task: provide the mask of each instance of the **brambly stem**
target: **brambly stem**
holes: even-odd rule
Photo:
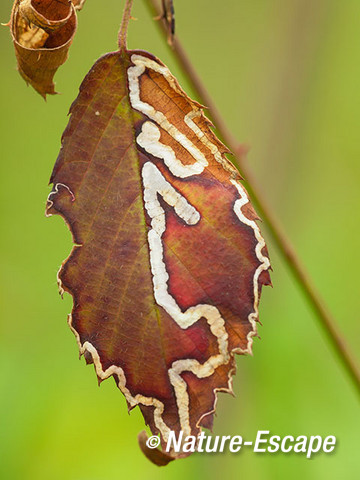
[[[226,144],[234,154],[241,173],[245,178],[246,187],[258,212],[266,225],[273,241],[286,264],[292,273],[297,283],[323,330],[337,357],[342,364],[358,393],[360,393],[360,372],[357,364],[338,329],[336,322],[328,310],[292,246],[279,224],[274,214],[263,197],[252,173],[241,154],[241,147],[231,133],[193,66],[179,39],[175,36],[171,50],[181,69],[193,88],[200,102],[208,107],[210,115],[220,135]],[[144,0],[153,17],[162,17],[161,12],[155,0]],[[158,22],[166,38],[167,28],[163,22]]]
[[[129,22],[131,18],[131,10],[133,2],[133,0],[126,0],[126,1],[123,13],[120,29],[118,36],[118,46],[120,51],[123,50],[127,50],[127,33]]]

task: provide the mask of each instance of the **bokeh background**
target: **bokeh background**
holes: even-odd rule
[[[356,478],[360,473],[359,439],[360,425],[357,393],[347,377],[263,226],[273,265],[273,289],[265,288],[261,305],[261,340],[255,340],[254,357],[238,357],[234,387],[236,398],[220,395],[214,433],[221,435],[239,434],[254,440],[258,429],[267,429],[277,435],[336,435],[339,444],[332,455],[318,454],[310,460],[299,454],[255,454],[246,449],[237,454],[196,454],[159,470],[140,453],[135,435],[143,428],[143,419],[136,409],[128,416],[124,399],[111,379],[98,388],[94,370],[78,360],[77,344],[65,321],[72,304],[68,296],[61,302],[56,285],[56,270],[72,248],[70,234],[60,217],[44,218],[48,180],[60,146],[60,136],[67,122],[67,111],[85,74],[101,54],[116,49],[116,37],[124,1],[117,0],[89,1],[79,16],[79,28],[67,62],[56,75],[57,88],[62,94],[44,101],[18,75],[8,28],[1,27],[0,123],[1,183],[1,237],[0,477],[7,480],[114,480],[119,478],[174,479],[222,478],[280,479],[318,479]],[[360,190],[360,4],[359,0],[245,0],[237,1],[179,0],[175,3],[177,32],[234,136],[252,147],[247,159],[269,203],[335,316],[353,354],[359,358],[360,323],[359,266]],[[129,47],[147,49],[162,58],[189,93],[193,93],[142,1],[136,0],[129,32]],[[5,23],[9,18],[12,0],[1,0],[0,19]]]

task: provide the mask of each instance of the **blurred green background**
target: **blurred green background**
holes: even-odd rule
[[[76,97],[81,80],[100,55],[114,49],[123,5],[122,0],[88,1],[79,17],[79,28],[68,60],[56,75],[57,89],[63,94],[44,101],[18,75],[8,28],[1,27],[1,127],[1,232],[0,477],[7,480],[112,480],[120,478],[172,479],[225,478],[277,479],[281,478],[336,479],[342,476],[357,478],[360,472],[359,439],[360,423],[357,395],[332,351],[263,226],[273,265],[273,289],[265,288],[260,311],[262,340],[255,340],[254,357],[237,357],[238,371],[233,385],[237,398],[220,395],[214,433],[221,435],[241,434],[246,439],[254,439],[259,428],[280,435],[336,435],[338,444],[334,454],[318,454],[310,460],[295,454],[255,454],[246,449],[237,454],[196,454],[161,469],[151,464],[138,449],[136,436],[144,424],[137,408],[128,416],[124,399],[111,379],[98,388],[94,370],[78,360],[77,344],[65,321],[71,309],[71,297],[59,298],[56,283],[56,270],[72,248],[70,234],[60,217],[45,218],[44,211],[50,173],[58,153],[70,103]],[[245,0],[237,1],[179,0],[175,3],[177,31],[200,75],[235,137],[251,146],[248,160],[268,201],[335,316],[352,352],[359,358],[360,300],[358,281],[360,216],[360,141],[360,0]],[[161,58],[170,68],[188,92],[192,92],[141,0],[135,0],[133,15],[138,19],[130,24],[129,47],[149,50]],[[12,0],[1,0],[0,19],[5,23],[9,18]]]

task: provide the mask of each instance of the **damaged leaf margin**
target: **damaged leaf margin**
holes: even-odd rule
[[[64,217],[73,235],[75,246],[57,275],[61,292],[68,291],[74,298],[74,306],[69,325],[87,362],[94,364],[99,381],[112,376],[126,398],[129,411],[138,404],[154,435],[160,433],[163,452],[169,428],[197,435],[202,427],[211,429],[218,391],[232,393],[232,376],[235,372],[234,354],[251,353],[253,337],[257,336],[258,304],[262,285],[271,283],[267,271],[270,267],[266,246],[256,222],[257,218],[235,168],[224,154],[229,151],[215,136],[199,104],[188,97],[165,66],[149,53],[141,51],[122,51],[106,55],[97,61],[83,82],[78,99],[72,104],[70,122],[63,136],[62,148],[50,180],[55,185],[48,199],[47,214],[57,213]],[[169,205],[165,232],[168,256],[174,248],[182,263],[199,275],[198,280],[207,291],[208,297],[188,287],[192,280],[179,272],[175,257],[163,256],[172,287],[171,294],[176,302],[181,302],[181,312],[208,308],[203,317],[182,328],[175,314],[174,319],[165,306],[155,299],[146,244],[147,231],[153,231],[152,210],[144,211],[140,187],[149,193],[154,186],[141,183],[149,169],[199,212],[200,220],[188,225]],[[192,365],[180,373],[190,382],[186,395],[190,401],[185,421],[168,376],[182,360]],[[139,445],[150,460],[164,464],[180,454],[172,452],[165,456],[150,452],[142,435]],[[186,139],[206,157],[206,168],[184,151],[179,142]],[[150,153],[154,145],[160,147],[175,153],[177,160],[168,159],[167,164]],[[196,376],[198,370],[209,364],[210,357],[222,360],[214,375]],[[150,143],[142,142],[149,127],[161,129],[161,141],[156,135]],[[209,314],[218,308],[224,319],[215,319],[220,331],[212,330]],[[162,355],[157,329],[160,324],[167,343]],[[119,228],[128,213],[127,223],[117,236],[109,233]],[[207,252],[195,268],[187,259],[201,258]],[[183,135],[175,135],[168,118]],[[210,219],[216,229],[208,229],[207,223]]]

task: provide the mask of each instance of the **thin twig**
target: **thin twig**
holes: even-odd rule
[[[131,16],[131,10],[133,2],[133,0],[126,0],[120,29],[118,36],[118,42],[119,50],[124,50],[124,52],[127,48],[127,34],[128,26]]]
[[[356,362],[350,353],[349,349],[338,330],[336,322],[324,304],[305,269],[301,263],[289,241],[264,199],[251,171],[241,155],[241,147],[232,135],[194,68],[179,39],[175,38],[171,49],[180,67],[196,92],[199,101],[208,107],[210,115],[220,135],[229,148],[234,152],[240,171],[245,178],[246,187],[256,208],[267,227],[274,242],[294,276],[325,333],[336,354],[349,375],[356,389],[360,394],[360,373]],[[144,0],[153,16],[162,16],[155,0]],[[157,22],[166,36],[167,29],[163,22]]]

